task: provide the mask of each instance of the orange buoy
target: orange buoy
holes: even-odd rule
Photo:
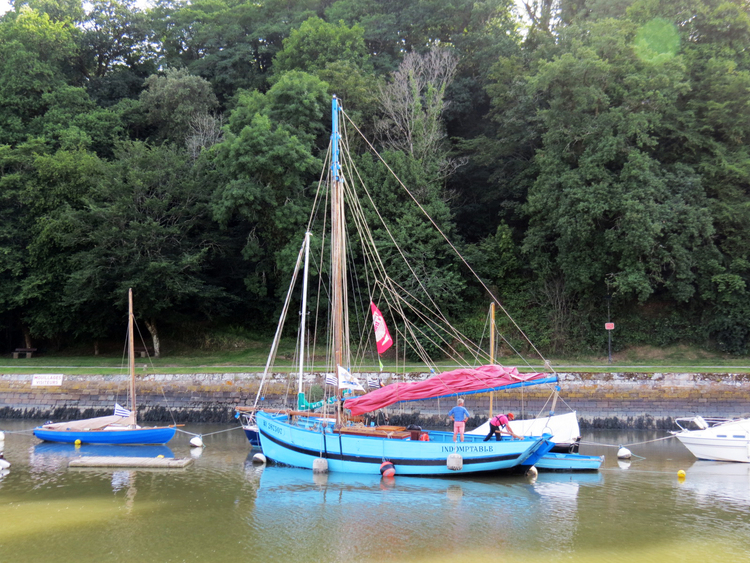
[[[384,461],[380,467],[380,473],[385,477],[393,477],[396,471],[393,463],[388,461]]]
[[[429,441],[429,434],[425,432],[424,432],[420,434],[420,436],[419,440],[422,441]]]

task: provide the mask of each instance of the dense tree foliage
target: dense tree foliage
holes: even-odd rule
[[[750,338],[750,8],[745,0],[542,0],[517,3],[507,0],[292,0],[194,0],[161,0],[144,12],[131,0],[19,0],[0,19],[0,319],[2,352],[26,344],[54,348],[112,338],[120,332],[126,287],[133,287],[153,342],[233,326],[268,330],[310,210],[327,149],[330,99],[334,93],[390,165],[538,345],[549,353],[602,351],[608,310],[618,326],[616,345],[692,343],[737,354],[748,353]],[[480,285],[446,247],[379,161],[351,139],[352,158],[373,195],[386,200],[382,217],[407,254],[409,263],[454,320],[473,327],[487,305]],[[383,259],[394,266],[393,279],[405,279],[405,267],[384,249]]]

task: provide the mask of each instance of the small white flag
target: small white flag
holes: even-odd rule
[[[338,380],[335,374],[331,373],[327,373],[329,374],[326,374],[326,378],[325,383],[329,385],[332,385],[337,386],[338,384]]]
[[[133,413],[129,410],[116,403],[115,406],[114,410],[114,414],[115,416],[126,417],[130,417]]]
[[[347,370],[341,366],[337,366],[338,370],[338,385],[340,389],[344,389],[359,390],[364,392],[365,390],[354,376]]]

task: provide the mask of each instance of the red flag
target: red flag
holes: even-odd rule
[[[378,353],[382,354],[394,343],[390,335],[387,326],[381,313],[375,304],[371,300],[371,310],[372,314]]]

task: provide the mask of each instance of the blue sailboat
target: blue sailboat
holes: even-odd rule
[[[338,394],[310,404],[302,391],[305,354],[305,319],[311,233],[306,233],[283,310],[288,308],[297,275],[304,261],[299,356],[298,399],[295,411],[259,409],[257,397],[254,406],[237,408],[250,442],[254,441],[256,433],[266,458],[279,463],[324,472],[396,475],[442,475],[473,474],[502,471],[521,472],[532,466],[555,446],[548,435],[483,442],[483,436],[466,436],[464,441],[454,442],[453,433],[436,431],[425,432],[397,426],[365,426],[357,416],[400,401],[451,398],[470,393],[484,393],[505,388],[555,383],[557,378],[543,373],[521,374],[515,369],[492,365],[441,372],[422,382],[395,382],[356,400],[351,390],[364,390],[351,372],[347,276],[347,261],[344,256],[348,238],[344,213],[345,208],[353,206],[351,191],[341,174],[339,122],[343,111],[335,95],[332,104],[331,164],[329,181],[330,211],[330,324],[332,383],[338,383]],[[274,356],[283,325],[283,312],[261,384],[260,396]],[[377,245],[366,251],[373,261],[382,267]],[[381,284],[390,291],[397,285],[385,275]],[[346,402],[341,391],[345,389],[350,390]],[[383,397],[370,403],[360,399]],[[400,305],[395,300],[390,306],[397,309]],[[343,194],[348,189],[346,205]]]
[[[176,426],[156,427],[142,427],[137,424],[134,352],[133,330],[134,326],[133,301],[132,288],[129,292],[128,350],[129,356],[130,385],[129,389],[130,401],[130,410],[115,407],[115,415],[66,422],[48,423],[34,429],[33,434],[40,440],[51,442],[74,444],[125,445],[148,444],[165,444],[173,438],[176,432]]]

